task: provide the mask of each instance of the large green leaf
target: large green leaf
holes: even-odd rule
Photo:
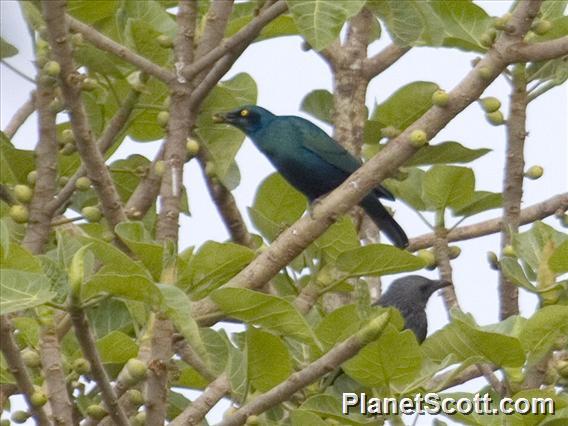
[[[476,325],[472,318],[457,311],[452,311],[452,323],[430,336],[421,346],[426,356],[437,362],[443,361],[449,354],[453,354],[458,361],[478,362],[483,361],[491,362],[499,366],[510,367],[521,367],[525,360],[525,354],[519,339],[504,334],[486,330]]]
[[[242,320],[251,325],[257,325],[278,334],[295,338],[303,342],[312,343],[316,342],[315,335],[303,317],[290,302],[279,297],[257,292],[252,290],[235,288],[221,288],[211,294],[211,298],[217,303],[222,311],[228,316]]]
[[[326,350],[330,349],[336,344],[345,338],[346,333],[354,334],[360,327],[360,323],[361,319],[358,313],[357,305],[353,304],[349,305],[346,305],[336,309],[325,316],[315,329],[316,334]]]
[[[544,266],[544,261],[548,266],[548,259],[556,247],[558,247],[568,239],[567,235],[556,230],[550,226],[539,221],[533,224],[530,230],[513,236],[513,245],[518,256],[526,262],[531,267],[533,271],[537,271],[541,265]]]
[[[276,173],[267,177],[260,185],[258,189],[252,207],[248,209],[252,222],[265,238],[272,241],[285,229],[301,217],[306,207],[306,198],[289,184],[283,178],[280,174]]]
[[[470,216],[484,211],[501,207],[503,204],[502,194],[485,191],[474,191],[472,198],[463,205],[454,208],[452,213],[456,216]]]
[[[476,149],[470,149],[454,141],[448,141],[433,145],[426,145],[415,153],[408,161],[404,163],[404,166],[415,166],[445,163],[468,163],[490,152],[492,150],[486,148]]]
[[[109,294],[113,296],[130,300],[143,302],[150,306],[158,306],[162,300],[162,296],[155,283],[143,275],[125,274],[112,274],[99,272],[91,277],[82,287],[82,298],[85,299],[96,295],[105,294]]]
[[[218,124],[213,122],[212,115],[221,111],[228,111],[243,105],[256,103],[257,93],[256,83],[249,74],[241,73],[228,80],[221,82],[212,90],[203,103],[197,122],[197,127],[196,131],[200,138],[205,142],[214,162],[216,174],[223,182],[229,172],[235,156],[244,140],[244,135],[240,130],[225,124]]]
[[[293,371],[293,367],[291,358],[287,348],[281,338],[270,333],[257,329],[253,327],[249,327],[246,333],[248,372],[249,379],[255,389],[261,392],[265,392],[287,379]]]
[[[311,247],[316,248],[323,254],[324,259],[335,261],[340,254],[348,250],[357,249],[360,245],[360,241],[352,219],[346,215],[329,227],[327,231],[316,240]]]
[[[528,362],[532,364],[539,362],[542,358],[555,344],[559,337],[568,336],[568,306],[553,305],[541,308],[530,318],[525,323],[519,337],[524,349],[527,353]]]
[[[376,425],[377,421],[376,419],[370,419],[359,413],[355,410],[351,411],[348,416],[342,413],[342,401],[340,396],[321,393],[310,397],[304,401],[300,407],[301,411],[305,410],[327,419],[331,419],[342,425]],[[313,423],[305,423],[311,425]],[[314,426],[318,424],[315,422]]]
[[[0,283],[0,312],[4,315],[42,305],[52,299],[56,295],[51,291],[49,279],[43,274],[10,269],[0,269],[1,278]]]
[[[432,105],[432,94],[439,88],[437,84],[431,82],[417,81],[408,84],[399,89],[384,102],[376,106],[371,116],[371,120],[377,121],[381,123],[381,127],[391,126],[402,131],[424,114]],[[378,134],[376,140],[380,139]]]
[[[29,172],[35,169],[34,155],[33,151],[16,149],[3,132],[0,132],[0,183],[5,184],[27,183],[26,179]]]
[[[337,268],[351,276],[379,276],[402,272],[413,271],[423,268],[425,265],[422,259],[407,252],[390,245],[382,244],[372,244],[344,252],[337,257]]]
[[[303,98],[300,109],[318,119],[330,124],[332,123],[333,107],[333,94],[327,90],[323,89],[318,89],[309,93]]]
[[[404,180],[390,179],[386,180],[384,184],[387,188],[390,191],[399,199],[405,202],[417,210],[423,211],[427,209],[426,205],[422,197],[422,189],[425,172],[418,168],[412,168],[408,170],[408,175]]]
[[[340,31],[346,20],[358,13],[365,3],[365,0],[287,0],[288,7],[300,32],[307,40],[314,49],[321,50],[329,46],[339,35]]]
[[[291,426],[302,426],[306,425],[317,426],[326,426],[329,424],[316,414],[304,409],[294,409],[291,414]]]
[[[533,293],[539,292],[538,290],[530,281],[516,259],[509,257],[503,257],[500,261],[500,266],[501,270],[508,280],[517,285]]]
[[[441,20],[445,33],[444,45],[457,48],[468,51],[483,51],[487,50],[481,44],[481,36],[491,28],[492,24],[492,19],[482,8],[470,1],[436,0],[432,0],[430,3],[433,9]]]
[[[424,176],[423,185],[423,198],[430,209],[435,210],[442,210],[448,207],[457,207],[465,205],[473,198],[475,183],[475,179],[473,171],[469,168],[455,166],[439,165],[435,165],[428,170]]]
[[[225,32],[225,37],[230,37],[247,25],[255,16],[258,11],[259,4],[255,2],[240,2],[233,5],[231,16]],[[288,15],[281,15],[264,26],[260,34],[254,41],[255,42],[271,38],[298,34],[298,29],[292,17]],[[207,17],[202,18],[207,20]]]
[[[165,49],[158,43],[157,38],[161,33],[156,30],[146,21],[139,19],[129,19],[125,31],[127,47],[131,48],[131,49],[155,63],[164,66],[172,59],[172,49]]]
[[[141,222],[124,222],[117,225],[115,231],[120,238],[144,265],[152,275],[155,280],[159,280],[161,275],[163,262],[164,252],[163,246],[154,242],[150,234]]]
[[[246,266],[254,257],[254,252],[248,248],[234,243],[220,243],[208,241],[193,255],[188,266],[189,272],[179,284],[182,288],[189,288],[192,299],[199,299],[204,297],[212,291],[224,284]]]
[[[403,388],[410,383],[421,368],[423,358],[417,340],[411,331],[398,332],[392,325],[388,325],[377,340],[367,345],[354,357],[344,363],[342,367],[347,374],[365,386],[384,388],[393,390]]]
[[[130,358],[135,358],[138,352],[138,347],[133,339],[127,335],[119,331],[112,331],[112,332],[103,337],[96,342],[97,349],[103,363],[121,364],[126,363]]]
[[[444,36],[444,28],[442,22],[433,11],[429,3],[421,0],[407,0],[403,1],[393,0],[368,0],[368,7],[384,22],[391,37],[397,44],[405,46],[414,46],[421,45],[438,46],[442,43]]]
[[[556,248],[550,257],[548,262],[550,267],[553,272],[560,274],[568,272],[568,238]]]
[[[68,3],[67,10],[70,15],[88,24],[93,24],[100,20],[112,17],[117,13],[117,9],[119,5],[115,0],[98,0],[94,2],[90,0],[70,0]]]

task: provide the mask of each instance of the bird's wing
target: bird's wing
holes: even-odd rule
[[[349,175],[359,168],[362,164],[357,158],[352,155],[344,148],[320,128],[311,122],[300,117],[290,116],[290,125],[294,126],[301,135],[304,148],[309,150],[317,155],[325,161],[331,164]],[[393,194],[382,186],[378,186],[374,191],[377,197],[394,200]]]

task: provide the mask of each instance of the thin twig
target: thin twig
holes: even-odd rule
[[[410,50],[410,47],[402,47],[392,43],[373,56],[365,60],[363,64],[363,73],[367,79],[371,79],[380,74],[397,61]]]
[[[36,92],[32,91],[29,98],[15,113],[12,117],[9,122],[4,129],[3,132],[8,138],[8,139],[12,139],[20,127],[24,124],[27,119],[35,110],[35,98]]]
[[[35,83],[34,79],[24,73],[4,60],[1,60],[1,63],[16,74],[25,80],[35,85]]]

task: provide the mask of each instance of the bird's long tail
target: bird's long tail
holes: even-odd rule
[[[389,213],[383,205],[373,195],[368,195],[362,200],[360,204],[373,221],[388,238],[392,243],[398,247],[403,248],[408,245],[408,239],[404,231]]]

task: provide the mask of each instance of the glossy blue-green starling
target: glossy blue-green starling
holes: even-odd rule
[[[335,189],[350,175],[361,166],[361,162],[340,145],[319,127],[307,120],[297,116],[278,116],[261,107],[253,105],[246,105],[227,113],[215,115],[213,120],[230,124],[243,131],[269,160],[283,177],[294,187],[301,192],[312,202]],[[360,201],[360,205],[379,228],[395,245],[402,248],[408,246],[408,240],[404,231],[379,201],[379,197],[394,200],[394,196],[382,186],[378,186]]]

